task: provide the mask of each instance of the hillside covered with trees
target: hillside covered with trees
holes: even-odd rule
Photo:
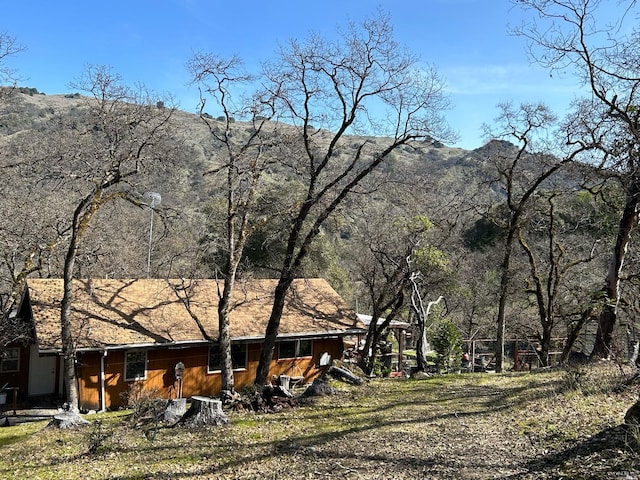
[[[637,233],[639,132],[637,34],[615,36],[611,47],[571,40],[592,31],[587,1],[582,9],[532,0],[520,2],[551,23],[561,20],[574,37],[554,37],[551,30],[523,27],[519,34],[531,40],[532,53],[554,70],[573,61],[591,89],[590,96],[575,102],[575,114],[560,120],[544,104],[501,105],[499,119],[487,132],[487,145],[472,152],[446,146],[455,139],[442,117],[448,101],[437,70],[417,69],[415,59],[395,44],[390,19],[382,15],[345,31],[338,47],[316,36],[287,45],[261,72],[248,72],[240,60],[200,52],[188,60],[188,68],[202,95],[199,115],[176,110],[169,99],[126,84],[107,66],[89,66],[68,92],[53,96],[13,84],[6,69],[0,103],[0,303],[4,327],[0,347],[17,339],[11,316],[28,277],[97,278],[221,278],[226,284],[220,295],[220,346],[228,345],[228,293],[250,277],[279,278],[262,364],[267,366],[277,331],[279,302],[295,277],[325,277],[356,310],[376,318],[401,319],[432,335],[442,324],[453,325],[464,339],[496,339],[496,370],[503,370],[504,339],[537,337],[541,364],[549,364],[554,339],[561,338],[562,360],[573,350],[590,355],[627,357],[637,339],[639,248],[633,240]],[[373,324],[364,351],[376,345],[384,331]],[[229,357],[222,374],[234,389]],[[65,337],[64,310],[74,299],[65,297],[61,325]],[[427,316],[426,304],[443,298]],[[12,38],[4,34],[0,45],[11,45]],[[259,369],[257,383],[267,374]]]

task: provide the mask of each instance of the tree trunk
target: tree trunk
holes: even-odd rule
[[[73,301],[73,273],[77,250],[78,235],[76,225],[76,218],[73,225],[72,236],[65,260],[63,279],[63,296],[61,304],[61,315],[60,319],[62,343],[63,373],[64,385],[66,389],[66,396],[69,407],[72,412],[79,412],[79,395],[77,384],[75,365],[76,355],[71,323],[71,305]]]
[[[61,327],[62,345],[63,373],[64,385],[66,389],[66,398],[71,412],[79,412],[79,394],[78,390],[75,366],[76,356],[74,341],[71,329],[71,304],[73,300],[73,277],[72,273],[75,261],[75,253],[71,256],[68,255],[65,265],[63,284],[64,291],[61,306]]]
[[[540,351],[539,356],[542,366],[546,367],[550,365],[550,361],[549,356],[551,348],[552,332],[553,323],[549,320],[548,322],[543,325],[543,332],[541,340]]]
[[[219,330],[219,350],[221,354],[221,389],[235,392],[232,357],[231,354],[231,342],[230,329],[229,312],[230,298],[233,291],[235,280],[235,272],[227,275],[224,282],[223,292],[218,304]]]
[[[608,358],[611,354],[613,336],[613,332],[617,318],[616,305],[605,305],[598,319],[598,327],[593,350],[590,356],[597,358]]]
[[[255,385],[261,386],[266,385],[275,346],[275,342],[278,334],[280,322],[284,308],[285,300],[286,295],[293,281],[293,277],[288,275],[282,275],[275,290],[273,307],[265,333],[265,337],[258,366],[256,372]]]
[[[566,342],[563,348],[560,360],[560,363],[563,364],[567,363],[574,344],[575,344],[582,329],[585,324],[589,319],[593,312],[593,304],[583,311],[580,318],[573,327],[569,330]]]
[[[428,341],[427,338],[427,325],[426,323],[432,307],[442,301],[444,297],[440,296],[436,301],[432,301],[427,304],[426,310],[423,310],[422,306],[422,302],[420,299],[420,313],[414,303],[414,309],[418,316],[419,338],[416,349],[417,359],[417,370],[427,373],[427,357],[426,359]],[[418,294],[416,289],[416,296]]]
[[[380,316],[379,310],[375,306],[372,310],[372,317],[368,328],[364,346],[362,347],[360,361],[360,366],[366,374],[370,374],[373,370],[374,366],[376,351],[376,347],[379,340],[379,332],[377,324],[377,321]]]
[[[401,289],[397,295],[391,309],[383,323],[378,326],[377,319],[381,317],[381,309],[374,305],[372,318],[368,329],[365,344],[361,351],[360,366],[366,374],[370,374],[373,370],[377,346],[382,332],[388,327],[395,316],[404,303],[404,294]]]
[[[628,187],[626,203],[619,224],[615,247],[610,261],[603,292],[607,301],[602,310],[599,319],[595,343],[591,356],[593,357],[606,358],[610,356],[612,346],[613,332],[617,318],[617,308],[619,300],[619,289],[620,277],[629,243],[631,239],[631,233],[638,221],[638,203],[640,199],[640,184],[634,179]]]
[[[505,353],[505,330],[506,322],[505,318],[506,312],[506,305],[508,293],[508,289],[510,280],[510,261],[515,235],[515,228],[513,225],[517,224],[516,220],[512,219],[506,241],[505,251],[501,268],[501,279],[499,297],[499,302],[497,320],[497,329],[495,349],[495,372],[502,373]]]
[[[425,322],[426,320],[423,315],[418,315],[417,328],[418,326],[418,340],[416,344],[416,353],[417,371],[426,372],[427,370],[426,347],[427,343]]]

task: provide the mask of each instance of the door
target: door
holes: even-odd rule
[[[48,395],[55,393],[56,355],[46,356],[40,356],[36,346],[31,346],[30,359],[28,393],[29,396]]]

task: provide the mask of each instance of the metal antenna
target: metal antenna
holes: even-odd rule
[[[151,250],[152,246],[153,226],[153,222],[154,208],[161,204],[161,194],[154,192],[146,192],[143,197],[145,199],[149,201],[149,205],[151,213],[150,225],[149,234],[148,253],[147,264],[147,278],[150,278],[150,270]]]

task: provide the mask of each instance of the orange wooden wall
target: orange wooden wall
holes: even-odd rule
[[[174,366],[179,362],[184,362],[185,370],[182,383],[182,396],[188,398],[195,395],[212,396],[218,395],[221,388],[220,373],[207,373],[209,348],[204,345],[190,348],[160,348],[147,350],[147,378],[141,381],[144,389],[149,392],[155,390],[161,398],[175,398]],[[320,356],[326,351],[333,359],[342,358],[343,346],[341,337],[313,340],[312,357],[281,360],[277,360],[277,346],[269,373],[270,377],[285,374],[294,377],[304,377],[304,383],[309,383],[323,371],[319,366]],[[90,410],[100,409],[100,362],[101,352],[78,353],[78,376],[80,391],[80,408]],[[105,368],[105,396],[107,408],[116,408],[125,404],[123,397],[136,382],[124,381],[124,367],[125,351],[109,350],[104,360]],[[253,383],[261,351],[261,344],[255,343],[247,345],[247,368],[234,371],[235,387],[238,390]]]

